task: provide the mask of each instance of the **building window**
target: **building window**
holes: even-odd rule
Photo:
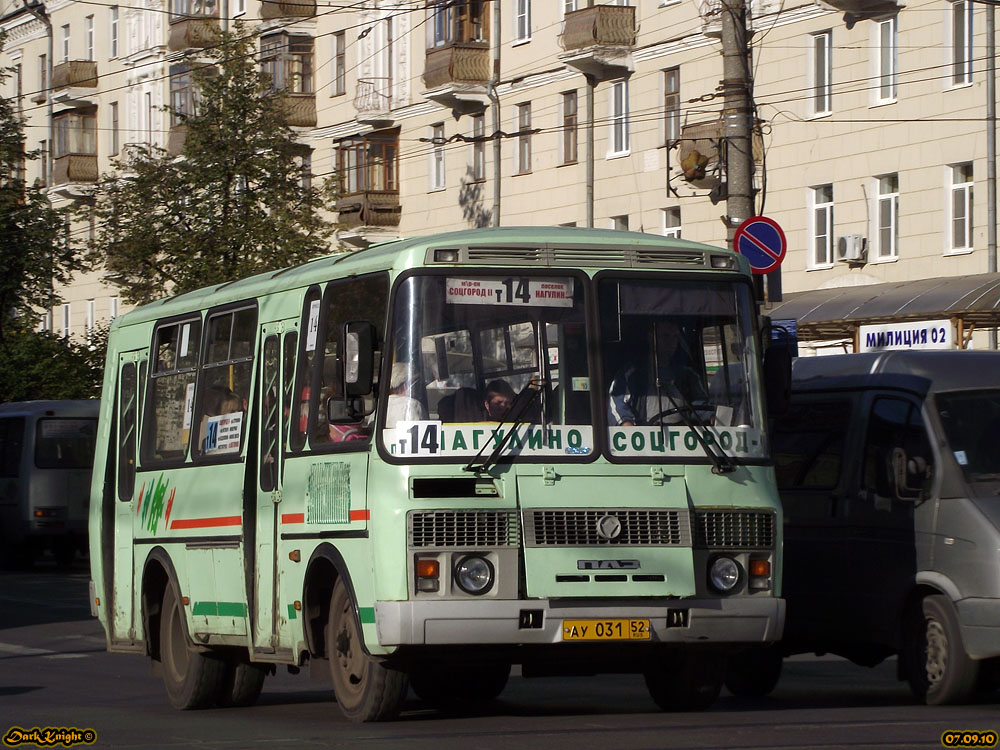
[[[663,71],[664,113],[664,139],[667,144],[680,138],[681,132],[680,79],[680,71],[678,66]]]
[[[895,258],[898,253],[898,227],[899,193],[898,173],[877,177],[877,210],[876,214],[878,223],[876,256],[879,260]]]
[[[531,142],[531,103],[517,105],[517,130],[518,128],[515,174],[523,174],[531,172],[532,165]]]
[[[42,140],[39,147],[40,155],[40,171],[41,175],[40,180],[43,186],[48,184],[49,172],[49,144],[47,140]]]
[[[663,208],[662,215],[663,221],[662,234],[665,236],[680,239],[682,235],[681,216],[681,211],[680,207]]]
[[[951,204],[950,219],[951,227],[950,250],[955,251],[964,251],[973,249],[972,231],[973,213],[973,166],[970,162],[951,166]]]
[[[186,64],[170,66],[170,123],[172,128],[182,124],[189,117],[195,114],[195,89],[190,70]]]
[[[579,5],[579,0],[563,0],[563,14],[569,13],[577,10]]]
[[[246,11],[246,0],[236,0],[234,6],[233,15],[243,15]]]
[[[341,31],[333,34],[333,73],[331,87],[331,96],[336,96],[345,94],[346,90],[346,55],[345,32]]]
[[[530,0],[515,0],[515,17],[514,21],[515,35],[515,41],[528,41],[531,37],[531,4]]]
[[[832,31],[828,30],[823,32],[812,35],[811,54],[811,79],[810,83],[811,91],[812,115],[829,114],[832,110]]]
[[[62,318],[61,334],[63,338],[68,338],[71,332],[71,305],[67,303],[61,306]]]
[[[833,260],[834,197],[832,183],[811,188],[810,201],[812,205],[812,222],[813,250],[810,266],[815,267],[825,267],[831,265]]]
[[[110,142],[109,155],[117,155],[120,149],[119,130],[119,113],[118,102],[111,102],[109,106],[109,113],[110,121],[109,125],[110,133]]]
[[[94,61],[94,16],[90,15],[85,18],[86,61]]]
[[[64,113],[53,118],[55,137],[54,159],[69,155],[96,155],[96,113]]]
[[[170,0],[169,7],[170,17],[171,21],[180,20],[187,17],[213,17],[218,15],[218,9],[217,0]]]
[[[431,139],[432,144],[430,174],[430,190],[441,190],[445,188],[445,144],[444,127],[443,123],[431,125]]]
[[[398,130],[390,134],[373,134],[363,137],[348,139],[337,143],[335,147],[335,165],[341,193],[347,195],[373,191],[398,192]]]
[[[152,92],[144,92],[145,110],[145,121],[146,127],[145,142],[151,145],[154,143],[153,136],[154,125],[153,127],[154,111]]]
[[[578,162],[578,99],[576,90],[562,93],[562,164],[570,164]]]
[[[610,141],[612,150],[609,155],[622,155],[628,153],[630,145],[628,81],[622,80],[612,84],[610,93],[611,105],[611,111],[610,115],[611,125]]]
[[[876,23],[875,28],[877,35],[876,51],[878,56],[877,63],[877,74],[879,83],[877,90],[877,103],[890,102],[895,100],[897,96],[897,21],[895,17]]]
[[[86,341],[89,346],[93,344],[95,327],[95,299],[86,299],[85,330]]]
[[[109,299],[109,316],[112,320],[116,318],[119,314],[119,296],[111,296]]]
[[[612,216],[610,221],[612,229],[619,231],[628,231],[629,227],[629,219],[628,215],[620,215],[618,216]]]
[[[23,109],[23,86],[22,67],[21,63],[18,63],[13,66],[13,71],[15,94],[16,107],[19,112]]]
[[[428,49],[449,45],[456,42],[487,41],[485,18],[485,0],[440,0],[429,4],[426,25],[426,45]]]
[[[47,93],[48,85],[48,58],[46,54],[39,55],[39,92],[43,95]]]
[[[950,4],[951,45],[952,51],[952,84],[957,86],[972,83],[973,37],[973,0],[960,0]]]
[[[70,25],[62,25],[62,62],[68,62],[70,58]]]
[[[300,186],[304,194],[308,194],[312,187],[312,154],[311,149],[306,148],[297,159],[300,176]]]
[[[261,38],[262,70],[270,76],[272,88],[294,94],[313,94],[313,37],[280,33]]]
[[[110,57],[115,58],[119,56],[119,9],[116,5],[110,8],[110,25],[109,29],[110,45]]]
[[[472,148],[472,172],[471,177],[473,181],[480,182],[486,180],[486,151],[485,128],[485,116],[481,114],[472,116],[472,135],[473,139]]]

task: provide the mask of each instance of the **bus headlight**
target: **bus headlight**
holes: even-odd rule
[[[740,577],[740,566],[732,559],[728,557],[718,557],[712,562],[709,572],[709,579],[713,587],[722,593],[729,593],[735,588],[739,581]]]
[[[461,590],[468,594],[475,595],[481,595],[490,591],[493,586],[495,578],[495,569],[490,561],[482,557],[472,555],[462,558],[455,567],[454,574],[454,579]]]

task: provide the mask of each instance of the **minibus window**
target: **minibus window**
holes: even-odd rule
[[[1000,451],[996,448],[1000,434],[1000,389],[980,389],[967,391],[938,393],[934,397],[947,441],[947,447],[964,473],[966,480],[972,482],[995,482],[1000,480]]]
[[[37,421],[35,435],[35,462],[36,468],[68,469],[89,468],[93,466],[97,427],[97,420],[86,418],[44,418]]]
[[[154,335],[153,355],[146,417],[143,423],[142,457],[144,462],[183,460],[189,440],[195,391],[196,370],[200,345],[201,320],[195,318],[188,320],[159,326]]]
[[[320,288],[312,287],[307,291],[304,302],[300,329],[302,333],[300,341],[301,348],[298,359],[298,370],[290,422],[289,449],[293,452],[301,451],[305,447],[308,430],[311,399],[312,367],[318,344],[322,303]]]
[[[809,489],[814,490],[831,489],[837,486],[840,477],[846,436],[851,412],[851,402],[846,400],[839,401],[794,403],[786,413],[776,421],[773,432],[773,444],[776,479],[780,489]]]
[[[278,433],[280,408],[280,397],[278,378],[279,356],[278,337],[273,335],[265,340],[263,350],[262,385],[263,398],[262,409],[262,428],[260,446],[260,489],[267,492],[274,490],[277,485],[277,468],[280,437]]]
[[[0,478],[17,478],[19,473],[22,451],[25,422],[24,417],[0,418]]]
[[[933,457],[919,411],[911,402],[896,398],[881,397],[875,400],[872,408],[865,447],[865,463],[864,474],[865,486],[879,496],[884,498],[914,499],[918,496],[921,479],[929,477]],[[904,474],[907,478],[906,487],[897,483],[897,468],[893,463],[902,460],[905,465],[911,464]],[[913,463],[917,459],[922,459],[922,470],[918,471]]]
[[[128,502],[132,498],[135,478],[137,391],[135,363],[128,363],[122,366],[119,405],[120,421],[119,432],[118,473],[118,496],[121,501]]]

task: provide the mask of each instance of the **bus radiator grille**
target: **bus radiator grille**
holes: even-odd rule
[[[730,548],[773,549],[775,542],[775,514],[769,511],[719,511],[695,511],[696,546],[704,548]]]
[[[686,511],[656,509],[541,509],[525,512],[525,547],[575,546],[691,546],[690,515]],[[606,521],[609,516],[617,521]]]
[[[416,511],[408,513],[408,543],[410,548],[483,548],[516,547],[520,542],[520,530],[516,512],[512,511]]]

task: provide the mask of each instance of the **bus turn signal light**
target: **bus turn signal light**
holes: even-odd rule
[[[423,592],[435,592],[439,590],[440,586],[439,578],[440,572],[440,565],[438,559],[416,559],[417,590]]]
[[[771,575],[770,562],[767,560],[751,560],[749,564],[749,571],[751,576],[756,577],[767,577]]]

